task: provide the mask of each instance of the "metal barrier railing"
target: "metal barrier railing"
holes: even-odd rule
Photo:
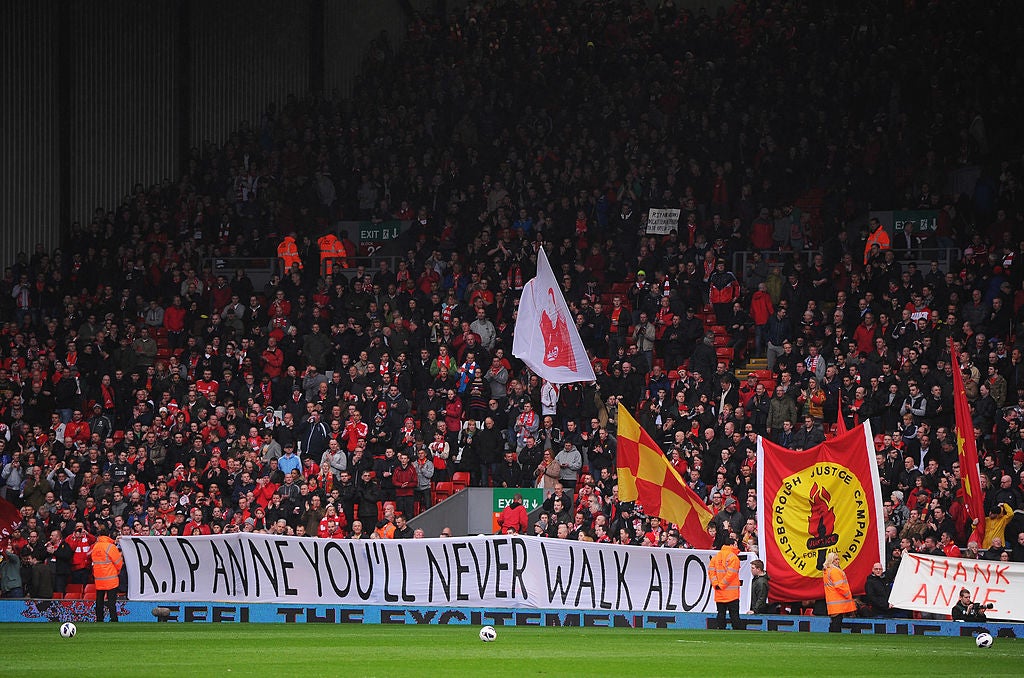
[[[962,258],[962,251],[958,248],[913,248],[909,251],[903,250],[897,251],[896,259],[903,267],[913,262],[923,274],[930,270],[931,262],[937,261],[940,270],[944,273],[952,270],[954,264]],[[810,268],[816,254],[822,254],[821,250],[784,251],[776,250],[762,250],[757,252],[770,267],[774,265],[785,265],[792,262],[794,256],[802,257],[804,265]],[[748,263],[755,251],[736,251],[732,256],[733,271],[741,283],[746,272]],[[857,252],[858,257],[863,256]],[[858,263],[863,261],[859,258]]]
[[[243,269],[257,290],[262,289],[271,279],[273,275],[280,275],[284,273],[282,262],[278,257],[214,257],[203,260],[204,267],[209,266],[215,275],[224,275],[231,279],[237,269]],[[405,258],[398,255],[347,256],[342,262],[336,259],[330,262],[334,277],[343,276],[350,280],[361,271],[365,274],[372,276],[376,273],[381,261],[387,261],[391,272],[397,271],[399,261]],[[328,272],[327,259],[320,262],[319,274],[324,275]]]

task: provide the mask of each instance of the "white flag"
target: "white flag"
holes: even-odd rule
[[[538,268],[536,277],[526,283],[520,301],[514,335],[513,354],[525,362],[532,371],[545,380],[557,384],[594,381],[596,377],[570,311],[561,293],[543,248],[538,251]]]

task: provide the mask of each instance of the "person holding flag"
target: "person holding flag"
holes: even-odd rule
[[[956,349],[952,338],[949,338],[950,358],[953,386],[953,398],[958,454],[960,466],[961,484],[960,493],[969,518],[974,522],[974,532],[968,540],[983,544],[985,531],[984,491],[981,485],[979,463],[972,416],[966,395],[964,380],[960,368]]]

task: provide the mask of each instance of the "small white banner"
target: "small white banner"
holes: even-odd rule
[[[179,537],[123,537],[118,541],[125,555],[130,600],[256,602],[472,607],[601,609],[638,612],[711,612],[716,610],[706,569],[714,551],[635,547],[519,536],[488,536],[407,540],[338,540],[242,533],[227,535]],[[741,610],[749,609],[752,553],[741,556]]]
[[[673,230],[678,229],[679,221],[681,210],[677,208],[669,209],[650,208],[648,215],[648,219],[646,231],[647,234],[668,234]]]
[[[1002,620],[1024,620],[1024,563],[951,558],[908,553],[901,561],[890,597],[890,603],[897,608],[943,615],[950,615],[953,606],[957,604],[960,590],[966,588],[971,592],[971,601],[982,604],[992,603],[993,609],[985,611],[988,618]]]

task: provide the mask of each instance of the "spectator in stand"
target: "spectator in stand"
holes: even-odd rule
[[[525,534],[529,524],[528,512],[523,504],[523,497],[521,493],[515,493],[511,502],[504,507],[498,519],[499,531],[502,533],[512,533]]]
[[[865,593],[863,600],[866,606],[865,615],[872,617],[887,617],[893,614],[893,606],[888,602],[891,589],[891,582],[884,577],[884,572],[881,563],[875,563],[872,567],[872,571],[865,583]]]
[[[416,468],[411,464],[409,454],[405,451],[397,453],[398,463],[392,473],[392,482],[394,486],[396,499],[395,509],[406,515],[414,515],[414,495],[418,485],[418,474]]]

